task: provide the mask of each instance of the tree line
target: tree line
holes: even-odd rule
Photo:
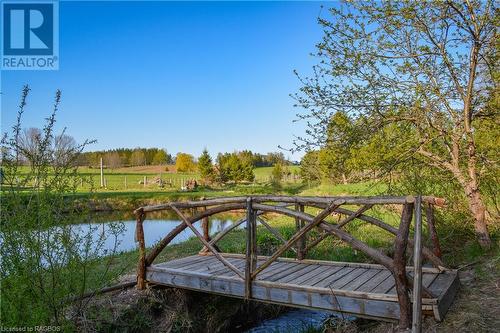
[[[171,154],[168,153],[165,149],[157,148],[119,148],[115,149],[98,151],[85,152],[80,155],[78,162],[80,166],[96,167],[100,165],[100,159],[102,158],[105,165],[110,168],[115,168],[129,166],[161,165],[172,164],[174,160]]]
[[[101,157],[106,166],[112,168],[131,166],[156,165],[167,165],[176,164],[178,172],[188,172],[196,170],[196,158],[190,154],[181,152],[173,156],[164,149],[160,148],[119,148],[115,149],[85,152],[80,155],[77,163],[81,166],[97,167],[100,163]],[[265,154],[255,153],[249,150],[244,150],[231,153],[219,153],[219,155],[233,155],[255,167],[263,167],[272,166],[278,163],[287,164],[292,163],[287,160],[282,152],[270,152]]]

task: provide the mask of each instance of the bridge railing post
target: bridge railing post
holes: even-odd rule
[[[436,257],[441,258],[441,254],[442,254],[440,245],[439,240],[435,226],[434,207],[435,206],[431,203],[426,203],[425,206],[427,226],[430,239],[431,239],[432,246],[432,250]]]
[[[406,202],[403,206],[400,225],[396,237],[393,264],[392,268],[393,272],[400,311],[399,328],[402,329],[409,329],[411,326],[411,312],[408,281],[406,273],[406,255],[405,255],[409,237],[409,230],[412,218],[414,205],[414,197],[408,197]]]
[[[246,215],[247,215],[246,220],[247,237],[246,248],[246,256],[245,279],[245,298],[249,300],[252,296],[252,275],[256,268],[257,260],[257,251],[256,228],[257,230],[256,221],[256,215],[252,203],[252,197],[247,198]]]
[[[139,209],[136,213],[136,228],[135,239],[138,244],[139,254],[139,259],[137,269],[137,289],[141,290],[145,289],[146,262],[146,258],[145,241],[144,236],[143,223],[146,215],[143,209]]]
[[[306,238],[307,234],[304,234],[304,236],[299,238],[298,242],[297,243],[297,259],[302,261],[305,257],[306,253]],[[297,232],[305,226],[305,223],[300,218],[296,217],[295,219],[296,229]],[[299,203],[295,203],[295,210],[299,212],[304,212],[304,205]]]
[[[414,270],[413,293],[413,305],[412,328],[412,333],[420,333],[422,329],[421,325],[422,307],[422,259],[421,255],[422,247],[422,198],[419,194],[416,199],[415,204],[415,210],[414,253]]]

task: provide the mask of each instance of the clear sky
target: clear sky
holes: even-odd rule
[[[278,145],[291,147],[294,134],[303,135],[305,124],[292,122],[297,111],[289,94],[295,92],[301,86],[292,71],[296,69],[302,73],[309,73],[316,60],[310,54],[323,34],[316,20],[322,4],[317,2],[73,2],[65,1],[60,3],[60,62],[58,71],[3,71],[1,80],[2,100],[2,133],[14,123],[22,85],[28,83],[32,89],[24,120],[24,127],[41,127],[44,119],[50,112],[55,90],[62,89],[62,104],[58,119],[58,128],[67,127],[67,132],[79,141],[89,138],[99,141],[88,150],[109,149],[123,147],[162,147],[173,153],[181,151],[199,155],[205,146],[213,156],[218,152],[248,149],[262,153],[278,150]],[[301,155],[284,153],[295,160]]]

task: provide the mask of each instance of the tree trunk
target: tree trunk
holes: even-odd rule
[[[491,239],[490,239],[486,223],[485,213],[486,209],[482,199],[479,191],[475,183],[468,185],[465,190],[468,203],[470,211],[474,219],[474,227],[477,239],[482,248],[488,249],[491,245]]]

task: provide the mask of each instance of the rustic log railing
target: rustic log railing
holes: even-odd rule
[[[335,236],[355,249],[362,252],[376,262],[386,267],[393,274],[400,310],[399,328],[412,328],[416,333],[421,331],[422,294],[426,297],[436,297],[422,285],[422,263],[424,259],[441,271],[447,270],[440,258],[441,251],[434,223],[434,206],[443,206],[446,200],[429,196],[422,196],[334,197],[258,196],[240,197],[242,196],[179,202],[170,202],[165,204],[138,208],[135,212],[137,218],[136,237],[139,249],[139,259],[137,271],[137,288],[141,289],[145,288],[146,269],[175,237],[188,227],[204,246],[200,254],[210,252],[225,266],[234,272],[245,283],[245,298],[252,298],[252,283],[258,275],[288,250],[294,251],[298,260],[303,260],[311,249],[328,237]],[[147,213],[162,210],[173,210],[183,221],[162,239],[146,254],[143,225]],[[355,220],[361,221],[379,227],[395,236],[393,258],[357,239],[345,230],[345,226]],[[225,258],[226,254],[221,253],[216,244],[230,232],[244,223],[246,224],[246,261],[245,270],[241,271]],[[283,243],[267,260],[257,266],[257,222]],[[246,215],[231,226],[220,232],[211,239],[208,233],[208,217],[228,211],[245,211]],[[295,219],[296,231],[288,240],[261,217],[270,213],[285,215]],[[400,224],[397,228],[375,217],[365,214],[374,207],[383,205],[401,206]],[[433,249],[426,248],[422,241],[422,210],[424,206],[428,233]],[[408,245],[413,247],[413,278],[408,274],[407,259]],[[308,243],[307,236],[314,228],[323,233]],[[333,213],[339,217],[335,224],[326,220]],[[202,234],[195,228],[194,224],[201,220],[203,225]],[[411,221],[414,220],[414,238],[410,237]],[[182,210],[195,211],[191,216],[186,216]],[[322,210],[317,214],[311,214],[311,210]],[[413,299],[413,311],[411,311],[411,299]],[[357,209],[349,208],[358,205]]]

